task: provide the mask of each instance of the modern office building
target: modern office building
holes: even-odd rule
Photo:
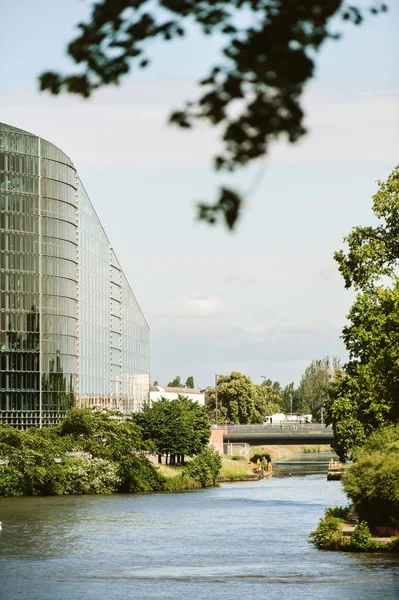
[[[70,159],[51,143],[25,131],[0,123],[0,375],[0,422],[23,428],[34,426],[51,426],[57,424],[71,406],[98,406],[118,409],[127,414],[140,410],[149,397],[149,328],[74,166]]]

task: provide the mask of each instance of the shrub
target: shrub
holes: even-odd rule
[[[118,491],[126,493],[130,493],[154,491],[162,491],[165,487],[166,479],[154,466],[147,458],[140,456],[128,455],[121,459],[119,464],[118,471],[119,482]]]
[[[370,549],[371,543],[371,536],[368,524],[364,521],[360,521],[356,526],[350,537],[350,541],[351,549],[358,551],[366,551]]]
[[[399,526],[399,452],[394,450],[390,452],[374,452],[362,455],[345,473],[343,479],[343,486],[346,493],[351,500],[361,520],[366,520],[372,528],[378,525],[384,525]]]
[[[267,462],[271,462],[271,456],[270,454],[265,452],[261,454],[259,453],[254,454],[250,459],[251,462],[255,463],[259,460],[262,462],[260,463]]]
[[[328,517],[335,517],[344,520],[348,520],[350,513],[351,509],[352,508],[348,506],[346,507],[338,506],[334,506],[336,507],[332,507],[325,509],[325,516]]]
[[[342,519],[334,517],[326,517],[322,519],[321,518],[315,531],[310,534],[309,541],[316,544],[317,547],[321,549],[338,550],[347,547],[350,543],[350,539],[342,534],[341,527],[343,523]]]
[[[202,487],[208,487],[216,484],[216,481],[222,466],[222,460],[220,454],[211,446],[205,448],[202,452],[198,454],[196,458],[189,462],[185,468],[186,473],[195,480],[200,482]]]
[[[62,467],[59,472],[59,487],[56,493],[73,494],[108,494],[114,492],[119,484],[120,480],[117,471],[117,465],[109,461],[99,458],[94,458],[89,455],[84,455],[78,458],[68,458]]]
[[[6,465],[7,466],[0,466],[0,497],[15,496],[22,496],[24,493],[24,481],[22,473],[14,467]]]

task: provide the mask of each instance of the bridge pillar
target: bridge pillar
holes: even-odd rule
[[[226,434],[227,437],[227,428],[220,428],[212,427],[211,432],[210,445],[211,445],[222,454],[223,454],[223,445],[224,439],[223,439]]]

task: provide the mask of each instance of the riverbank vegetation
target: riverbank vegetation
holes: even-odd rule
[[[379,429],[372,433],[361,449],[357,449],[355,462],[345,472],[342,478],[343,487],[352,504],[346,508],[328,509],[310,538],[319,548],[337,550],[374,551],[391,550],[399,553],[399,424]],[[357,523],[355,527],[351,527],[351,523]]]
[[[349,510],[341,507],[336,507],[332,509],[326,509],[324,518],[321,519],[315,531],[311,533],[308,539],[320,549],[360,552],[395,552],[399,553],[399,537],[392,537],[392,539],[381,541],[381,538],[373,537],[370,531],[369,524],[365,521],[359,521],[349,532],[345,528],[347,521]],[[334,516],[338,514],[341,516]]]
[[[399,545],[399,293],[399,244],[399,167],[396,167],[385,182],[379,182],[378,192],[373,196],[373,212],[379,223],[371,227],[355,227],[345,239],[349,250],[336,252],[335,256],[347,288],[353,287],[358,293],[348,316],[349,323],[343,330],[343,338],[349,354],[349,361],[339,374],[326,402],[327,422],[332,424],[334,432],[334,448],[343,462],[350,458],[354,462],[344,473],[342,480],[344,489],[359,520],[349,540],[343,536],[341,524],[336,516],[326,515],[310,538],[320,547],[362,550],[398,549]],[[369,534],[397,536],[384,547]]]
[[[184,398],[172,402],[159,401],[160,406],[155,406],[153,411],[147,411],[147,417],[143,417],[143,426],[130,420],[124,420],[119,412],[87,409],[72,409],[59,427],[41,429],[33,428],[23,431],[0,425],[0,496],[26,496],[45,495],[131,493],[154,491],[177,491],[214,485],[221,469],[221,458],[217,452],[208,446],[210,427],[205,410],[196,403]],[[174,477],[167,477],[147,457],[155,451],[165,453],[168,457],[184,454],[192,459],[185,466],[183,460]],[[160,423],[159,438],[156,431],[150,428],[154,422],[151,415],[162,413],[166,419],[169,414],[165,407],[166,402],[176,419],[171,423]]]
[[[385,182],[379,182],[377,192],[373,197],[373,213],[378,222],[377,226],[355,227],[345,239],[348,250],[336,252],[335,257],[347,288],[353,287],[358,293],[348,316],[349,323],[343,330],[343,339],[349,354],[349,360],[337,380],[326,402],[327,421],[332,424],[335,438],[334,447],[341,460],[349,458],[364,444],[371,432],[376,429],[399,421],[399,269],[399,167],[395,167]]]

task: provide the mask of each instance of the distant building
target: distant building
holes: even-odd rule
[[[191,400],[196,401],[203,406],[205,403],[205,392],[199,389],[170,387],[150,386],[150,404],[162,398],[169,400],[177,399],[179,395],[183,395],[187,397]]]
[[[283,413],[277,413],[272,415],[268,415],[264,417],[264,423],[274,424],[294,422],[306,423],[310,423],[312,420],[312,414],[303,414],[299,415],[297,414],[287,415]]]

